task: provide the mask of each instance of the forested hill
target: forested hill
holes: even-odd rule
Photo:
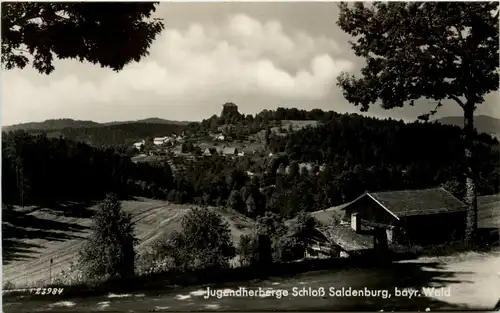
[[[474,125],[478,132],[486,133],[491,134],[500,135],[500,119],[485,115],[479,115],[474,117]],[[453,125],[463,127],[464,118],[459,116],[451,116],[447,117],[444,117],[437,120],[436,121],[442,124],[449,125]]]
[[[93,146],[99,147],[104,146],[129,145],[138,140],[160,136],[165,136],[181,132],[188,126],[174,124],[160,123],[148,123],[134,122],[132,123],[127,123],[103,126],[99,124],[99,126],[74,126],[61,128],[43,129],[29,129],[25,131],[30,134],[44,134],[48,137],[57,138],[62,137],[74,141],[83,142]]]
[[[96,122],[90,121],[79,120],[67,119],[51,119],[41,122],[33,122],[17,124],[14,125],[2,126],[2,131],[11,131],[22,130],[26,131],[39,130],[39,131],[46,130],[56,130],[66,128],[74,128],[95,127],[102,126],[102,124]]]
[[[67,118],[65,119],[51,119],[40,122],[33,122],[4,126],[2,127],[2,131],[13,131],[20,130],[29,131],[33,130],[42,131],[56,131],[65,128],[79,128],[98,127],[115,125],[140,123],[157,124],[180,125],[187,125],[191,122],[185,121],[176,121],[159,118],[149,118],[137,120],[123,121],[117,121],[102,123],[95,122],[93,121],[77,120]]]

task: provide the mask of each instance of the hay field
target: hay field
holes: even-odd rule
[[[3,224],[3,232],[9,231],[12,235],[7,239],[3,239],[3,283],[9,281],[18,287],[30,285],[42,280],[49,280],[50,275],[55,278],[58,273],[69,268],[71,262],[77,261],[78,253],[84,238],[88,236],[91,220],[88,216],[96,207],[82,209],[87,211],[86,217],[65,216],[59,211],[51,209],[38,208],[22,213],[21,221],[26,221],[15,225]],[[176,230],[180,230],[182,217],[187,213],[192,206],[172,204],[164,201],[139,198],[139,199],[122,202],[124,210],[131,214],[136,225],[136,235],[140,241],[136,252],[142,252],[156,238],[166,233],[170,233]],[[241,234],[250,232],[253,227],[253,221],[236,212],[217,208],[217,212],[229,223],[234,241],[236,245]],[[48,273],[51,258],[53,260],[52,273]]]

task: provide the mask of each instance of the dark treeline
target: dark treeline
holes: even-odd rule
[[[114,192],[124,196],[130,193],[136,181],[142,181],[163,183],[170,177],[163,172],[170,167],[147,164],[134,164],[129,157],[116,148],[95,148],[86,144],[61,138],[48,138],[43,135],[32,136],[22,131],[3,133],[2,140],[2,194],[4,203],[25,205],[36,204],[43,204],[62,201],[75,201],[98,200],[103,198],[107,192]]]
[[[461,131],[458,127],[446,126],[433,123],[405,123],[392,120],[380,120],[354,115],[344,115],[314,110],[323,123],[316,127],[309,127],[282,137],[269,134],[268,148],[277,154],[272,157],[246,156],[233,159],[216,156],[201,159],[195,162],[179,159],[172,161],[177,173],[175,178],[167,161],[134,164],[122,150],[114,148],[100,149],[63,139],[49,139],[43,136],[29,136],[23,132],[3,134],[3,201],[12,204],[38,203],[42,201],[85,200],[102,198],[106,192],[115,192],[119,194],[160,198],[179,203],[193,203],[209,205],[227,206],[253,217],[268,211],[291,217],[300,210],[313,211],[340,204],[353,199],[366,191],[433,187],[442,185],[459,196],[463,194],[462,144]],[[479,135],[476,141],[476,163],[478,167],[478,194],[498,193],[499,184],[499,143],[487,135]],[[272,110],[256,115],[264,122]],[[196,127],[203,128],[208,124],[204,121]],[[286,116],[298,117],[284,111]],[[194,125],[190,125],[191,131],[196,131]]]

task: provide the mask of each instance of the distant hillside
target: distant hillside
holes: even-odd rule
[[[192,122],[188,121],[180,121],[168,120],[160,118],[145,118],[147,119],[142,119],[134,121],[119,121],[106,123],[103,125],[129,124],[127,123],[145,123],[160,124],[181,125],[187,125]]]
[[[102,126],[102,124],[96,122],[90,121],[77,120],[69,119],[51,119],[41,122],[33,122],[4,126],[2,128],[3,131],[10,131],[23,130],[27,131],[32,130],[55,130],[65,128],[72,128],[93,127]]]
[[[33,122],[4,126],[2,128],[3,131],[8,131],[23,130],[27,131],[34,130],[42,131],[55,130],[59,130],[65,128],[84,128],[108,126],[113,125],[130,124],[139,123],[158,124],[181,125],[187,125],[191,122],[187,121],[177,121],[167,120],[159,118],[147,118],[143,119],[134,121],[119,121],[103,123],[100,123],[92,121],[88,121],[68,119],[51,119],[41,122]]]
[[[475,127],[478,132],[482,133],[495,134],[500,134],[500,119],[485,115],[479,115],[474,117]],[[457,116],[452,116],[448,117],[444,117],[436,120],[436,121],[442,124],[453,125],[461,127],[464,125],[463,121],[463,117]]]

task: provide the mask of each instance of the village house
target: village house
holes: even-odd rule
[[[308,232],[308,234],[304,234],[296,233],[292,235],[298,240],[300,240],[306,237],[309,244],[307,248],[302,253],[304,258],[308,259],[315,258],[347,257],[350,255],[339,245],[330,239],[328,234],[324,232],[323,227],[316,227]]]
[[[238,150],[237,148],[225,147],[222,152],[222,155],[225,156],[237,156],[238,154]]]
[[[153,144],[156,145],[162,145],[166,143],[169,138],[170,137],[157,137],[153,139]]]
[[[203,156],[205,156],[209,157],[217,153],[217,151],[215,147],[210,147],[212,148],[206,148],[203,152]]]
[[[139,141],[133,144],[135,149],[139,150],[143,150],[141,149],[143,148],[145,144],[145,140],[140,140],[142,141]]]
[[[214,140],[223,141],[225,140],[225,136],[221,134],[216,135],[214,136]]]

